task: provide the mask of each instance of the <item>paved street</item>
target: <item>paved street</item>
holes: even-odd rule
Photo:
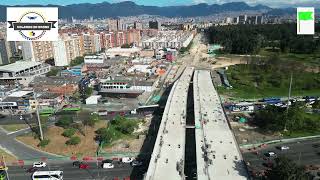
[[[15,135],[7,135],[7,134],[1,127],[0,129],[0,138],[1,136],[0,146],[13,154],[20,159],[39,159],[39,157],[44,157],[53,158],[57,157],[44,152],[39,151],[29,147],[20,142],[15,139]]]
[[[243,153],[243,156],[246,162],[249,162],[252,169],[256,170],[267,169],[262,164],[268,162],[269,158],[268,159],[265,155],[268,151],[272,151],[276,153],[279,157],[279,155],[284,155],[293,160],[297,163],[302,165],[319,164],[320,164],[320,139],[318,138],[319,139],[308,140],[296,142],[269,145],[265,148],[261,149],[258,150],[259,154],[258,155],[253,152],[247,152]],[[289,146],[290,150],[284,150],[282,151],[276,147],[285,146]],[[315,146],[318,144],[319,147]],[[272,157],[270,160],[272,161]]]
[[[122,165],[115,164],[115,168],[111,169],[103,169],[101,168],[101,164],[100,162],[98,168],[96,163],[89,163],[89,169],[79,169],[78,167],[74,167],[72,166],[72,162],[67,162],[69,163],[59,164],[52,164],[48,163],[48,166],[45,168],[39,168],[39,170],[59,170],[63,171],[64,175],[64,180],[94,180],[92,179],[99,180],[112,180],[116,177],[117,177],[122,180],[123,178],[128,177],[133,174],[133,168],[129,165],[131,164],[120,164]],[[26,180],[31,179],[32,173],[25,172],[33,166],[29,165],[28,165],[23,167],[13,166],[9,167],[8,171],[10,180]],[[136,176],[132,179],[141,179],[141,176],[136,178]]]

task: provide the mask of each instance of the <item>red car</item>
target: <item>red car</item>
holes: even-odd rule
[[[79,167],[79,169],[89,169],[89,165],[87,164],[80,164]]]

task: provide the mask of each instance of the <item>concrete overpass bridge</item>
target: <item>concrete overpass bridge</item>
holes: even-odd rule
[[[156,141],[147,172],[145,176],[145,180],[181,180],[195,178],[201,180],[209,180],[213,179],[234,180],[248,179],[246,170],[239,148],[227,121],[218,95],[213,85],[210,72],[206,70],[195,70],[191,67],[187,67],[179,79],[174,84],[168,98],[159,129]],[[187,129],[191,129],[194,133],[191,139],[195,148],[191,155],[196,158],[196,165],[190,168],[195,170],[196,174],[192,177],[185,177],[186,157],[190,156],[186,150],[186,136]],[[194,112],[194,126],[186,123],[187,111],[187,99],[189,102],[191,98],[193,103],[192,108]],[[191,81],[192,83],[190,90],[189,88]],[[188,95],[189,90],[191,94]],[[187,141],[190,142],[189,137]]]

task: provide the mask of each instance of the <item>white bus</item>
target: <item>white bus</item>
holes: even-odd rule
[[[32,176],[32,180],[63,180],[63,171],[38,171],[34,172]]]

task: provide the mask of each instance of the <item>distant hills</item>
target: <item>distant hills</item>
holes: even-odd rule
[[[115,3],[111,3],[105,2],[93,4],[87,3],[67,5],[65,6],[48,5],[48,6],[59,7],[59,18],[70,18],[73,16],[74,18],[81,19],[89,18],[91,15],[95,18],[104,18],[122,16],[135,16],[144,14],[153,15],[157,15],[169,17],[185,17],[206,16],[210,15],[224,12],[233,11],[238,12],[251,10],[256,11],[267,11],[272,9],[267,6],[262,5],[250,6],[243,2],[236,2],[226,3],[221,5],[215,4],[210,5],[203,3],[197,5],[183,6],[168,6],[164,7],[150,6],[138,5],[133,2],[129,1],[125,1],[123,2]],[[6,21],[6,6],[0,4],[0,21]],[[40,5],[29,5],[32,6],[42,6]]]

